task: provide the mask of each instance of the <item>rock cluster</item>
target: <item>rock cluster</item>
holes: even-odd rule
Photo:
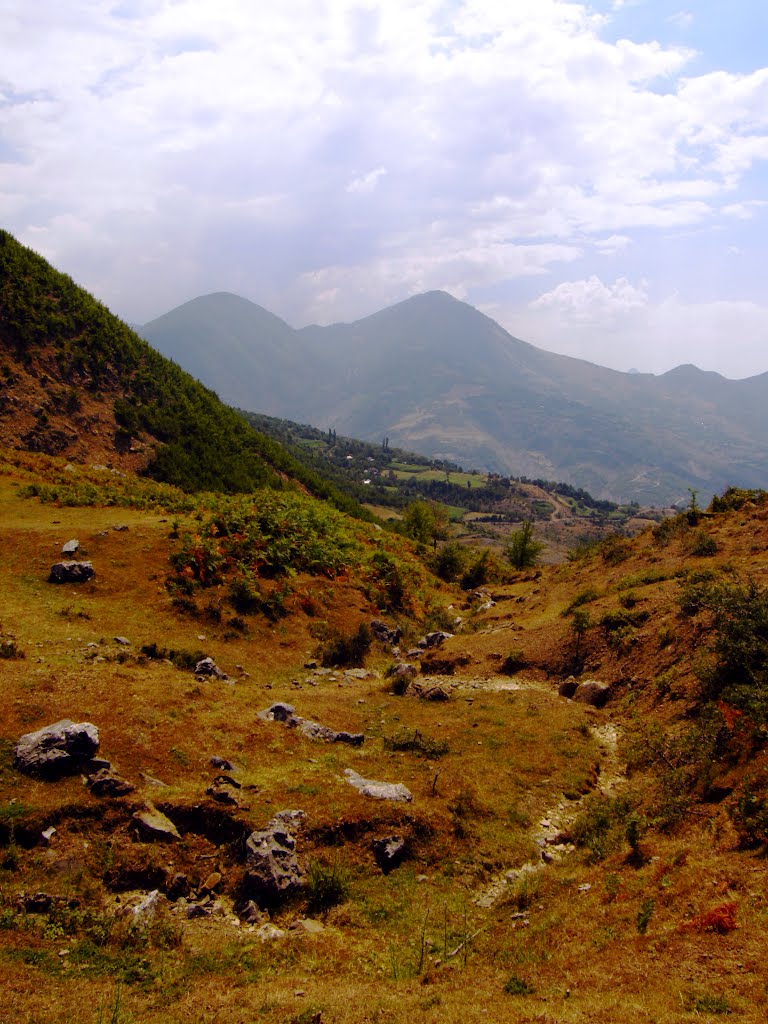
[[[308,738],[315,740],[322,740],[328,742],[343,743],[353,746],[360,746],[364,741],[364,733],[351,733],[344,731],[336,731],[319,723],[297,716],[292,705],[280,702],[274,704],[258,714],[264,720],[281,722],[289,727],[296,728]]]

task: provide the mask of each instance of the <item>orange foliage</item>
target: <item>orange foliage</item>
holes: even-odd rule
[[[733,902],[728,902],[719,905],[704,913],[696,916],[681,927],[702,932],[710,931],[719,934],[726,934],[736,929],[736,913],[737,905]]]

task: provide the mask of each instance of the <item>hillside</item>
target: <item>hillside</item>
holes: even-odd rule
[[[281,488],[289,479],[359,515],[360,508],[294,460],[278,443],[252,429],[237,414],[175,364],[163,357],[70,279],[5,232],[0,232],[0,373],[3,385],[0,395],[0,445],[61,455],[76,461],[106,465],[117,470],[134,470],[189,490],[246,491],[265,485]]]
[[[0,511],[6,544],[0,569],[3,700],[0,711],[0,965],[6,1012],[21,1024],[111,1021],[156,1024],[216,1021],[425,1024],[507,1020],[572,1024],[683,1024],[720,1017],[757,1024],[768,1012],[764,933],[768,920],[766,747],[768,639],[768,506],[763,493],[730,493],[705,515],[696,510],[650,528],[634,541],[613,537],[561,566],[523,571],[477,592],[452,590],[431,580],[403,542],[300,495],[265,491],[251,498],[194,495],[149,481],[66,464],[62,459],[5,450],[0,461]],[[84,762],[56,777],[27,774],[13,762],[18,737],[65,718],[98,727],[101,755],[133,790],[108,796]],[[285,861],[293,851],[303,884],[267,900],[250,851],[274,816],[290,809],[306,816],[281,819]],[[96,570],[90,582],[48,583],[49,568],[71,537]],[[305,721],[364,736],[361,743],[336,742],[259,714],[281,701]],[[407,787],[410,800],[375,799],[350,786],[350,772]],[[376,618],[403,630],[397,658],[388,639],[372,639],[367,650],[345,644]],[[592,679],[606,686],[602,708],[558,694],[559,688]],[[425,629],[448,626],[454,635],[431,649],[414,645]],[[192,671],[206,654],[229,678]],[[412,681],[385,676],[401,660],[416,670]]]
[[[376,442],[387,435],[394,444],[436,458],[507,475],[562,480],[609,500],[664,505],[685,498],[689,486],[708,494],[731,485],[760,486],[768,471],[765,410],[768,374],[736,382],[686,366],[662,375],[624,374],[538,349],[510,335],[488,317],[441,291],[417,296],[354,323],[289,331],[283,321],[260,328],[266,312],[252,305],[250,319],[240,318],[242,300],[232,296],[208,296],[195,300],[196,318],[184,314],[190,305],[143,326],[142,334],[237,406],[334,428],[340,433]],[[202,357],[209,337],[215,339],[221,357],[216,366]],[[210,334],[217,316],[227,323],[226,330]],[[239,323],[236,343],[229,335],[235,320]]]

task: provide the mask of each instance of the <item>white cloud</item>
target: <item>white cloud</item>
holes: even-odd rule
[[[730,352],[727,376],[737,378],[768,372],[768,306],[748,301],[684,301],[674,293],[661,300],[652,300],[645,280],[633,283],[622,277],[609,284],[594,276],[587,279],[563,282],[524,307],[498,305],[484,309],[512,333],[544,348],[622,370],[635,367],[644,372],[661,373],[683,363],[693,363],[703,369],[724,372],[723,347],[726,343]]]
[[[637,240],[688,227],[744,227],[759,210],[754,174],[768,161],[768,72],[690,74],[692,50],[657,42],[609,41],[603,32],[610,16],[570,0],[389,0],[286,0],[281,4],[231,0],[84,0],[1,1],[5,45],[0,70],[0,133],[20,160],[3,164],[0,214],[5,224],[131,319],[145,320],[196,294],[222,287],[243,292],[299,324],[306,318],[351,319],[422,288],[443,287],[472,301],[548,274],[543,299],[525,312],[533,324],[569,313],[595,325],[639,314],[629,299],[640,284],[604,285],[591,275],[610,256],[616,273],[631,276],[618,261],[640,258]]]
[[[345,191],[349,193],[369,194],[375,191],[381,178],[388,173],[385,167],[379,167],[364,174],[354,178],[347,184]]]

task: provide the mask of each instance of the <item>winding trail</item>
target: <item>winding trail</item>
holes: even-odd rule
[[[560,836],[568,830],[580,813],[586,796],[574,801],[561,800],[545,811],[530,833],[532,843],[539,855],[516,868],[509,869],[498,875],[475,896],[473,902],[477,906],[488,910],[521,877],[538,873],[548,865],[572,853],[575,848],[565,837],[559,841]],[[626,779],[626,767],[621,762],[618,755],[619,727],[608,720],[600,725],[590,726],[590,732],[599,745],[600,755],[600,768],[599,783],[595,791],[607,795],[613,793]],[[429,677],[435,679],[436,684],[452,691],[498,692],[505,691],[532,691],[554,695],[551,686],[542,683],[522,682],[513,679],[494,677],[482,678],[440,677]]]

